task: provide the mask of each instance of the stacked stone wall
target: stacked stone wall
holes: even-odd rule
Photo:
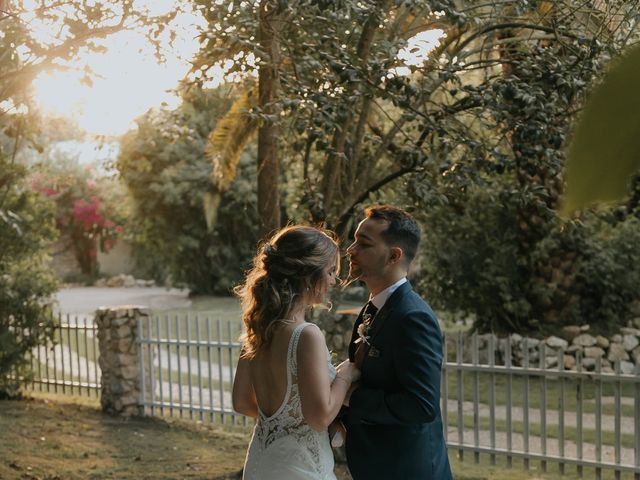
[[[640,367],[640,328],[632,327],[621,328],[619,332],[609,337],[589,334],[589,325],[564,327],[558,336],[551,336],[541,339],[526,337],[516,334],[501,338],[491,334],[478,335],[479,363],[487,363],[489,351],[493,344],[496,361],[504,365],[509,349],[511,353],[511,363],[515,366],[523,366],[526,358],[531,366],[558,369],[561,361],[563,369],[575,371],[580,368],[589,371],[595,371],[599,363],[600,372],[612,373],[619,367],[621,374],[634,374]],[[464,334],[462,344],[463,362],[468,363],[473,362],[473,335]],[[455,361],[456,341],[455,336],[448,336],[449,361]]]

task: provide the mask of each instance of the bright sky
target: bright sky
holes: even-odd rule
[[[75,117],[80,125],[90,134],[103,135],[119,135],[131,128],[134,119],[150,108],[164,103],[175,107],[180,100],[169,91],[174,89],[189,70],[188,61],[198,49],[197,30],[190,25],[200,21],[195,15],[183,15],[175,20],[179,26],[177,39],[173,48],[165,50],[166,63],[159,64],[153,54],[153,49],[142,34],[130,31],[121,32],[110,37],[104,43],[109,50],[105,53],[84,53],[69,66],[70,70],[45,73],[36,78],[33,84],[37,101],[44,110],[61,116]],[[92,76],[93,86],[82,84],[85,64],[96,74]],[[162,13],[161,6],[168,2],[155,0],[152,4],[154,13]]]
[[[91,135],[118,135],[124,133],[134,125],[133,120],[150,108],[164,103],[171,107],[177,106],[179,99],[169,91],[175,88],[189,69],[188,61],[197,50],[198,43],[195,37],[197,33],[194,23],[202,24],[203,20],[199,17],[186,14],[176,19],[179,34],[174,47],[166,50],[166,64],[157,64],[152,48],[141,34],[128,31],[111,36],[104,42],[108,49],[106,53],[86,53],[71,64],[69,70],[42,74],[33,82],[38,102],[44,110],[62,116],[73,117]],[[443,33],[440,29],[419,33],[399,55],[407,65],[417,65],[424,61],[428,51],[435,47]],[[138,0],[148,4],[156,15],[171,7],[172,0]],[[89,66],[95,73],[92,87],[82,83],[84,66]],[[402,67],[395,70],[395,75],[408,75],[408,68]],[[49,35],[44,30],[41,35]]]

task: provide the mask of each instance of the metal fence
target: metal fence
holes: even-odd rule
[[[557,366],[547,368],[549,355],[543,343],[536,347],[536,361],[526,347],[518,366],[513,363],[510,343],[506,342],[502,351],[496,348],[492,337],[484,350],[480,349],[477,335],[467,345],[461,333],[445,343],[445,359],[441,384],[443,421],[450,452],[463,460],[479,461],[482,454],[493,464],[500,457],[509,467],[520,461],[525,468],[531,468],[534,461],[545,472],[553,462],[562,474],[570,467],[580,475],[593,473],[598,480],[607,470],[617,479],[631,476],[640,480],[640,372],[637,366],[634,374],[622,374],[618,363],[613,373],[603,373],[599,359],[591,371],[585,369],[579,354],[575,370],[564,370],[563,352],[557,352]],[[154,316],[147,319],[139,337],[142,393],[140,401],[147,415],[173,416],[225,424],[247,425],[247,418],[234,412],[231,401],[231,387],[240,350],[240,322],[222,322],[209,316],[184,315]],[[100,372],[97,360],[97,330],[91,318],[60,318],[54,344],[34,350],[30,358],[33,373],[32,388],[55,393],[96,396],[100,387]]]
[[[27,386],[36,391],[94,397],[98,397],[100,386],[100,369],[98,365],[98,352],[97,329],[93,322],[93,317],[89,316],[73,317],[59,315],[54,330],[53,341],[48,344],[37,347],[28,353],[27,359],[29,363],[32,376]]]
[[[141,320],[138,330],[141,334],[139,340],[141,345],[140,364],[144,366],[141,382],[141,403],[146,413],[152,415],[186,417],[203,421],[247,425],[247,418],[232,411],[231,388],[241,345],[237,342],[241,327],[239,322],[222,322],[207,316],[185,314],[180,315],[148,317],[148,325],[143,326]],[[141,332],[148,332],[146,337]]]
[[[512,466],[514,458],[521,459],[525,468],[529,470],[532,461],[539,461],[541,470],[546,472],[549,462],[557,464],[562,475],[569,465],[582,477],[586,468],[593,469],[596,479],[602,478],[603,470],[611,470],[616,479],[632,474],[636,480],[640,479],[640,369],[632,375],[620,373],[620,364],[616,363],[614,373],[603,373],[599,358],[593,371],[587,371],[579,354],[575,370],[564,370],[564,351],[547,352],[543,341],[537,348],[537,362],[531,361],[529,348],[524,349],[520,366],[513,365],[510,342],[504,342],[504,352],[497,349],[492,337],[485,352],[487,362],[481,364],[478,337],[473,335],[470,347],[465,350],[463,337],[460,333],[453,342],[445,342],[445,362],[442,378],[442,412],[450,452],[456,452],[462,461],[468,451],[478,463],[481,454],[487,454],[494,465],[498,456],[505,457],[508,466]],[[557,355],[557,367],[547,368],[548,354]],[[465,363],[462,358],[470,353],[471,361]],[[452,343],[455,351],[447,351],[446,345]],[[496,360],[496,352],[503,354]]]

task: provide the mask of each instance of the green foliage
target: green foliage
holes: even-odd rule
[[[260,4],[270,8],[279,41],[280,116],[274,119],[258,109],[251,110],[259,121],[279,122],[284,134],[280,137],[289,214],[297,220],[325,221],[347,240],[358,206],[377,197],[403,203],[424,220],[427,233],[423,288],[441,307],[475,313],[480,330],[535,332],[557,328],[564,323],[594,321],[594,328],[607,328],[615,315],[604,310],[617,311],[619,323],[626,320],[623,302],[587,303],[585,295],[610,297],[613,288],[626,291],[627,277],[611,274],[619,283],[584,282],[590,259],[604,248],[624,248],[620,242],[606,243],[602,235],[609,227],[591,214],[576,222],[561,221],[556,211],[563,188],[564,149],[577,112],[582,108],[588,87],[598,81],[609,61],[638,39],[639,1],[615,0],[605,2],[455,1],[380,2],[338,1],[253,2],[241,9],[203,0],[193,0],[209,23],[200,36],[202,48],[193,69],[205,75],[210,67],[230,60],[229,72],[243,77],[264,66],[265,56],[257,37]],[[411,43],[414,34],[440,28],[446,33],[422,64],[406,65],[399,53]],[[597,268],[616,270],[619,257],[614,254]]]
[[[634,309],[640,299],[638,288],[640,284],[640,249],[640,219],[633,216],[628,217],[621,222],[617,222],[610,218],[596,218],[590,228],[585,253],[578,271],[577,280],[580,288],[579,315],[587,323],[595,325],[605,331],[617,332],[617,328],[624,325],[639,314]]]
[[[563,187],[564,145],[588,86],[597,80],[612,55],[624,48],[626,38],[606,35],[591,43],[583,41],[587,33],[570,21],[564,28],[574,37],[561,42],[520,42],[503,51],[499,66],[482,79],[456,74],[454,65],[441,74],[451,79],[449,93],[462,108],[453,116],[442,117],[438,125],[438,134],[431,150],[437,162],[411,178],[409,191],[412,202],[425,206],[421,213],[426,225],[425,277],[420,286],[442,308],[475,314],[475,327],[482,331],[540,333],[555,332],[560,325],[590,323],[595,330],[606,331],[626,324],[630,317],[627,303],[639,297],[632,289],[633,275],[622,275],[621,270],[628,265],[620,254],[625,248],[622,242],[609,239],[613,226],[594,214],[586,214],[578,221],[568,222],[560,219],[556,210]],[[634,223],[618,230],[634,237]],[[631,22],[626,34],[634,36],[636,19]],[[597,278],[585,272],[600,272]]]
[[[252,257],[257,236],[257,230],[254,156],[247,152],[240,161],[239,174],[229,190],[223,197],[219,208],[217,225],[214,231],[208,232],[203,204],[203,196],[210,190],[212,166],[205,154],[208,134],[213,130],[216,120],[229,106],[232,100],[222,91],[190,89],[183,97],[183,104],[175,111],[163,110],[150,111],[138,120],[138,128],[124,137],[117,167],[135,201],[132,227],[138,255],[145,263],[147,270],[159,277],[169,275],[172,283],[189,287],[195,293],[227,293],[232,285],[239,281],[246,266]]]
[[[24,169],[11,163],[11,159],[0,148],[0,171],[2,175],[0,182],[0,396],[16,394],[20,383],[15,378],[25,376],[24,354],[51,337],[52,317],[50,313],[51,298],[57,286],[53,276],[46,264],[46,248],[56,236],[52,205],[30,190],[26,184]]]
[[[640,82],[640,48],[637,47],[618,60],[603,82],[592,94],[581,117],[568,152],[567,167],[567,190],[563,209],[565,214],[570,214],[576,209],[598,201],[613,201],[623,199],[628,192],[631,177],[640,170],[640,100],[636,93],[637,86]]]
[[[474,315],[476,329],[499,333],[524,332],[536,335],[556,333],[562,325],[589,324],[596,333],[614,333],[638,315],[632,308],[640,299],[637,287],[640,277],[640,270],[634,267],[640,260],[640,220],[632,215],[618,221],[610,212],[585,214],[579,221],[556,220],[548,226],[547,235],[535,244],[525,257],[519,250],[517,216],[519,197],[499,182],[510,182],[504,176],[495,183],[468,187],[464,202],[433,204],[422,217],[426,227],[421,265],[423,270],[417,287],[439,308]]]
[[[45,253],[57,234],[53,203],[32,190],[26,180],[27,172],[21,160],[28,148],[42,152],[48,139],[40,133],[40,124],[36,109],[32,102],[31,82],[42,72],[64,67],[82,51],[98,51],[104,48],[100,40],[113,33],[138,26],[149,26],[150,33],[161,32],[175,12],[159,17],[152,17],[147,10],[139,10],[132,0],[117,2],[100,2],[44,0],[36,4],[17,1],[0,2],[3,6],[0,12],[0,373],[0,394],[13,394],[19,386],[18,378],[24,374],[24,354],[35,346],[44,344],[52,335],[50,305],[56,284],[51,271],[47,266]],[[51,36],[45,32],[57,32]]]

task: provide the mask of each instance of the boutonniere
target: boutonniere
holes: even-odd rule
[[[372,316],[369,314],[364,314],[362,323],[358,327],[357,331],[359,338],[354,343],[359,343],[363,342],[368,345],[370,344],[369,341],[370,337],[369,332],[371,325]]]

